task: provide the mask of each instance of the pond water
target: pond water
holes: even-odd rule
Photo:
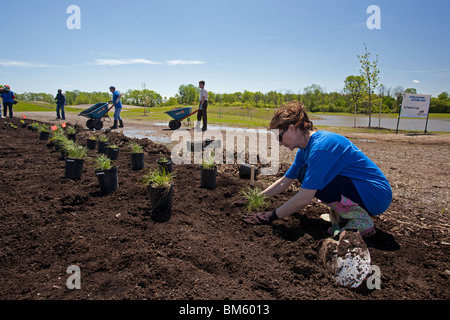
[[[171,142],[171,138],[169,137],[159,136],[155,134],[155,131],[151,130],[142,130],[132,129],[128,129],[123,131],[124,135],[130,138],[134,138],[139,139],[147,138],[152,141],[158,143],[166,144],[170,144]]]
[[[313,120],[314,125],[321,126],[353,127],[354,123],[354,116],[328,115],[320,115],[318,120]],[[399,126],[399,130],[412,130],[425,131],[426,119],[422,119],[400,118]],[[442,131],[450,132],[450,117],[443,119],[428,119],[427,132]],[[384,118],[382,117],[380,122],[378,115],[372,114],[371,125],[373,127],[379,127],[396,130],[398,118]],[[368,127],[368,116],[357,116],[356,122],[356,126]]]

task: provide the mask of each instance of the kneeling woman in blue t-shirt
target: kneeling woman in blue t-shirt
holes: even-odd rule
[[[327,204],[330,208],[330,217],[332,224],[330,232],[336,235],[340,231],[351,228],[358,229],[364,238],[375,234],[374,224],[370,216],[381,214],[387,210],[392,200],[392,190],[385,176],[377,166],[360,150],[348,139],[338,134],[325,131],[315,131],[312,123],[309,119],[303,104],[299,102],[291,102],[278,109],[271,121],[270,128],[279,130],[279,143],[292,150],[299,148],[293,163],[285,175],[262,192],[268,196],[273,196],[285,191],[297,178],[301,184],[301,189],[296,195],[284,204],[271,212],[264,212],[247,215],[243,220],[251,224],[271,224],[275,219],[283,218],[298,211],[310,203],[314,197]],[[338,222],[344,219],[348,221],[340,230]]]

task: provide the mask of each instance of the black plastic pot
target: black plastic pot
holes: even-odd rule
[[[131,160],[132,170],[140,170],[144,168],[144,153],[131,153]]]
[[[98,179],[98,182],[100,186],[100,190],[103,194],[107,194],[110,193],[118,188],[119,184],[118,183],[118,167],[116,166],[108,170],[102,171],[94,171]]]
[[[164,222],[168,221],[171,217],[171,212],[173,200],[173,185],[171,185],[170,188],[154,188],[149,185],[149,190],[151,202],[152,210],[151,215],[151,219],[157,222]]]
[[[119,148],[115,148],[107,147],[107,157],[111,159],[112,160],[117,160],[119,152]]]
[[[106,154],[107,152],[107,147],[109,144],[109,142],[106,142],[98,141],[98,147],[97,152],[100,153]]]
[[[157,164],[163,169],[167,172],[170,173],[172,172],[173,168],[171,159],[167,160],[169,161],[165,161],[157,160]]]
[[[96,148],[97,142],[96,140],[88,139],[87,138],[87,142],[86,144],[88,149],[91,150],[95,150]]]
[[[201,168],[201,188],[214,189],[216,186],[216,181],[217,167],[215,167],[212,169],[204,169],[202,166]]]
[[[241,164],[239,168],[239,177],[242,179],[250,179],[251,177],[251,165],[249,164]],[[256,177],[258,173],[258,168],[255,164],[254,169],[254,177],[256,180]]]
[[[41,131],[39,133],[39,139],[42,140],[48,140],[49,136],[49,132]]]
[[[73,141],[76,142],[76,133],[74,134],[68,134],[68,139]]]
[[[82,168],[83,170],[84,159],[74,159],[66,158],[65,161],[65,178],[75,179],[79,179],[81,178]]]

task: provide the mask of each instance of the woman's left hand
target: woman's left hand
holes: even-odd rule
[[[258,225],[267,225],[272,224],[268,217],[273,213],[271,212],[261,212],[257,213],[250,213],[246,215],[243,217],[243,221],[249,224]]]

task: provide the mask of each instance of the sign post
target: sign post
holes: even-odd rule
[[[403,96],[401,108],[399,114],[396,133],[398,132],[398,128],[400,117],[426,118],[426,123],[424,133],[427,133],[428,117],[429,106],[430,106],[431,95],[422,95],[418,94],[404,93]]]

